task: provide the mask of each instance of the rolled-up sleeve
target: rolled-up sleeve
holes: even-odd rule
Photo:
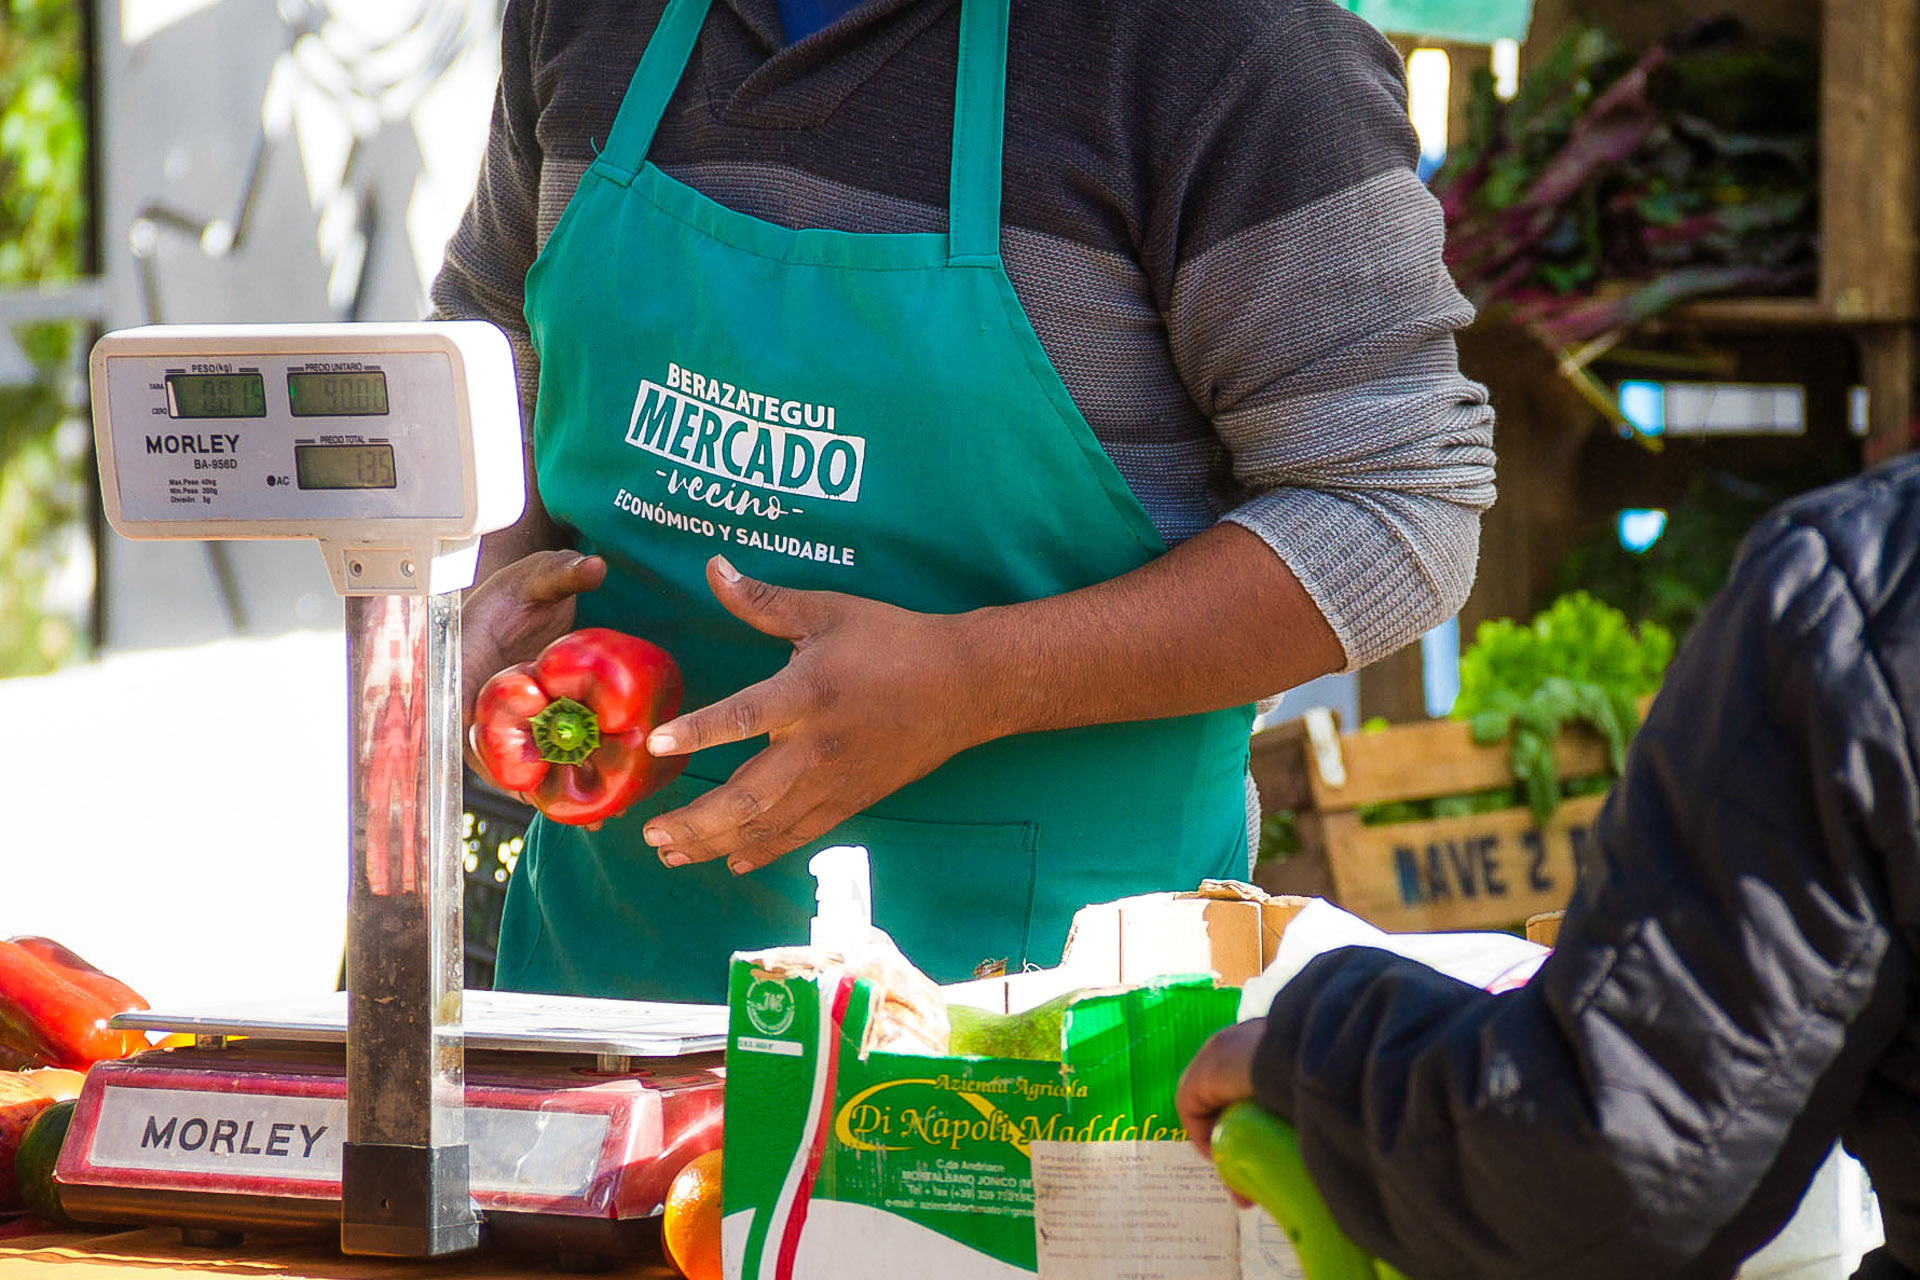
[[[1487,391],[1460,372],[1453,335],[1474,317],[1443,265],[1444,222],[1439,207],[1416,176],[1417,145],[1407,118],[1402,67],[1390,46],[1344,11],[1312,4],[1297,6],[1270,44],[1228,80],[1189,146],[1211,162],[1195,168],[1182,190],[1181,237],[1166,323],[1181,378],[1218,433],[1245,498],[1224,517],[1258,534],[1289,566],[1329,621],[1354,669],[1396,650],[1459,610],[1474,580],[1481,515],[1494,500],[1493,414]]]

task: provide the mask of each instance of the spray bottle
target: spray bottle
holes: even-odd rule
[[[807,867],[816,880],[816,911],[810,926],[810,945],[851,959],[867,947],[872,920],[870,871],[868,850],[863,846],[841,845],[822,849],[811,858]]]

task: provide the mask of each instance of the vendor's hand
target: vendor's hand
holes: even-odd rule
[[[721,556],[708,562],[708,581],[721,605],[757,630],[793,641],[795,656],[777,675],[657,728],[647,741],[654,755],[675,755],[767,735],[771,742],[725,782],[691,803],[647,822],[643,836],[669,867],[724,858],[735,873],[753,871],[825,832],[987,737],[954,623],[947,615],[922,614],[842,593],[786,589],[742,576]]]
[[[1242,1021],[1215,1034],[1205,1043],[1184,1072],[1178,1086],[1174,1104],[1191,1141],[1205,1157],[1211,1159],[1211,1136],[1219,1115],[1233,1103],[1253,1097],[1252,1064],[1255,1052],[1265,1030],[1265,1018]],[[1248,1202],[1236,1195],[1235,1200],[1243,1205]]]
[[[605,560],[571,551],[539,551],[507,564],[467,593],[461,606],[462,718],[464,740],[479,690],[490,677],[509,666],[534,659],[547,644],[573,629],[577,594],[598,588],[606,576]],[[484,778],[485,772],[469,748],[466,759]]]

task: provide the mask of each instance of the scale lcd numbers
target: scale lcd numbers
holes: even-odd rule
[[[165,376],[165,386],[169,413],[172,417],[189,419],[264,418],[267,412],[264,379],[259,372],[241,373],[170,373]]]
[[[471,559],[478,535],[509,524],[522,510],[524,457],[511,348],[497,327],[475,323],[156,326],[108,334],[95,347],[90,368],[106,515],[116,530],[129,538],[317,539],[342,594],[438,592],[449,579],[454,554]]]
[[[393,448],[390,444],[329,444],[325,445],[298,445],[294,448],[296,483],[300,489],[391,489],[397,487]]]
[[[290,411],[294,417],[341,417],[382,416],[388,413],[387,383],[384,372],[377,370],[362,372],[288,372],[287,383]]]
[[[121,516],[144,521],[259,520],[304,529],[317,520],[456,519],[466,505],[456,383],[460,375],[447,351],[380,348],[349,352],[233,353],[232,358],[196,359],[186,353],[113,356],[105,371],[106,394],[111,398],[113,462]]]

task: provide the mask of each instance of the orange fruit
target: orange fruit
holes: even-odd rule
[[[59,1068],[35,1068],[21,1073],[24,1080],[54,1101],[77,1099],[84,1085],[85,1076],[82,1072]]]
[[[695,1158],[678,1173],[667,1192],[662,1222],[662,1241],[669,1259],[687,1280],[723,1280],[721,1233],[722,1206],[721,1195],[722,1152],[714,1149]]]

